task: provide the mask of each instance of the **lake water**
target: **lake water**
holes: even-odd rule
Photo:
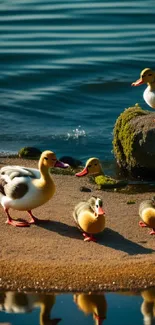
[[[151,325],[155,324],[155,288],[145,290],[138,294],[130,293],[107,293],[98,295],[94,294],[31,294],[8,292],[0,292],[0,324],[11,325],[54,325],[58,324],[58,319],[60,325],[103,325],[101,324],[110,325]]]
[[[55,151],[58,156],[67,155],[75,156],[84,161],[91,156],[96,156],[103,160],[113,160],[112,145],[112,133],[114,124],[117,117],[125,108],[138,102],[144,109],[148,108],[142,97],[144,86],[138,87],[131,87],[131,83],[137,79],[141,70],[146,67],[155,68],[155,4],[154,0],[132,0],[128,1],[102,0],[93,1],[83,0],[0,0],[0,94],[1,98],[0,105],[0,151],[14,153],[24,146],[38,146],[41,150],[48,149]]]

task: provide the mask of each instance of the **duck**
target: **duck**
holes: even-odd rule
[[[149,234],[151,235],[155,235],[155,197],[154,197],[151,199],[145,200],[140,203],[139,210],[139,215],[142,220],[138,222],[141,227],[147,227],[152,228],[152,229]]]
[[[99,159],[95,157],[90,157],[92,158],[89,158],[86,162],[84,169],[80,172],[76,173],[76,176],[80,177],[82,176],[89,175],[87,174],[96,176],[100,175],[104,175],[104,174],[101,163]]]
[[[82,232],[84,237],[84,241],[92,241],[96,242],[96,238],[92,234],[97,234],[103,231],[105,227],[105,212],[102,207],[103,203],[101,199],[95,196],[90,197],[87,201],[82,201],[77,204],[74,209],[73,213],[73,217],[75,222],[78,227]]]
[[[21,293],[15,292],[8,291],[4,292],[0,292],[0,311],[6,312],[9,313],[15,313],[20,314],[32,312],[35,309],[39,307],[40,309],[40,325],[57,325],[61,320],[61,318],[55,318],[51,319],[50,316],[51,311],[56,302],[56,298],[54,294],[47,294],[49,295],[41,294]]]
[[[155,109],[155,73],[152,69],[148,68],[143,69],[140,74],[140,79],[132,83],[132,86],[138,86],[142,84],[147,84],[147,88],[145,90],[143,94],[143,97],[145,101],[151,108]]]
[[[85,313],[83,314],[92,314],[95,322],[95,325],[102,325],[103,321],[106,319],[107,309],[107,303],[104,294],[87,294],[84,293],[80,294],[74,294],[73,299],[76,304],[80,310],[81,310]]]
[[[124,187],[125,186],[129,183],[128,182],[124,180],[117,180],[111,177],[104,174],[101,162],[98,158],[94,157],[91,157],[86,161],[85,166],[83,170],[75,174],[75,176],[79,177],[86,176],[84,175],[92,176],[94,181],[98,185],[99,189],[106,188]]]
[[[33,168],[29,168],[21,166],[5,166],[0,169],[0,202],[7,216],[7,220],[6,223],[13,226],[20,227],[30,226],[32,224],[36,224],[46,220],[40,220],[32,214],[32,209],[36,208],[44,204],[51,199],[55,192],[55,185],[50,173],[49,168],[54,167],[67,168],[69,165],[57,160],[55,153],[49,150],[46,150],[41,154],[38,165],[38,169]],[[30,217],[31,218],[29,222],[16,220],[12,219],[9,213],[10,208],[14,210],[23,211],[27,211]]]

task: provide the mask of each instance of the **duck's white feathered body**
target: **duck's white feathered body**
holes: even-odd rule
[[[32,219],[30,223],[34,223],[38,220],[33,216],[31,210],[40,206],[44,204],[54,195],[55,190],[55,186],[48,168],[53,167],[68,167],[68,165],[61,162],[57,160],[55,154],[50,151],[44,151],[41,156],[39,162],[39,169],[22,167],[18,166],[5,166],[0,169],[0,202],[4,209],[7,215],[7,223],[11,224],[15,226],[27,226],[29,223],[22,223],[14,221],[9,214],[8,210],[10,208],[21,211],[28,211]]]
[[[150,107],[155,109],[155,73],[152,69],[148,68],[143,69],[140,74],[140,79],[139,79],[135,82],[132,83],[132,86],[138,86],[142,84],[146,84],[148,85],[144,92],[143,93],[143,97],[145,101]]]
[[[143,97],[145,101],[150,107],[155,109],[155,91],[151,90],[150,86],[148,86],[145,90],[143,94]]]
[[[17,210],[31,210],[47,202],[53,195],[55,191],[55,185],[49,173],[48,179],[48,183],[44,181],[41,182],[39,181],[41,176],[39,170],[32,168],[26,168],[18,166],[9,166],[1,168],[0,173],[0,180],[6,181],[5,190],[5,195],[1,193],[0,198],[0,202],[4,208],[11,208]],[[21,197],[19,196],[21,192]]]

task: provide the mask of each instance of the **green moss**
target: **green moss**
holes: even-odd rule
[[[100,176],[92,177],[91,178],[91,182],[95,183],[97,184],[99,189],[113,188],[122,187],[126,186],[128,183],[127,181],[121,180],[117,180],[108,176],[102,175],[98,175]]]
[[[135,161],[132,155],[133,150],[134,136],[134,131],[131,126],[130,121],[134,118],[148,114],[148,112],[143,110],[142,109],[139,105],[140,104],[135,104],[135,106],[131,107],[130,107],[120,114],[120,115],[116,121],[115,126],[113,132],[114,137],[113,140],[113,146],[114,154],[117,159],[117,160],[121,166],[125,166],[127,164],[131,167],[135,166]]]

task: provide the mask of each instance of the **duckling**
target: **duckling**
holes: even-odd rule
[[[25,313],[32,312],[35,308],[40,307],[40,325],[55,325],[57,324],[62,320],[59,318],[50,319],[50,314],[53,307],[56,301],[55,295],[54,294],[50,295],[40,294],[30,294],[14,292],[6,291],[8,292],[2,293],[1,294],[2,296],[0,305],[0,309],[1,311],[5,311],[8,313]]]
[[[32,224],[40,222],[32,213],[31,210],[40,206],[44,204],[54,195],[55,191],[55,185],[49,172],[49,167],[59,167],[64,168],[70,166],[57,160],[55,153],[47,150],[42,153],[39,160],[39,169],[22,167],[18,166],[5,166],[0,169],[0,202],[3,208],[7,215],[7,219],[6,223],[15,226],[28,226]],[[10,208],[21,211],[26,211],[30,214],[31,219],[29,223],[24,221],[16,221],[12,219],[9,213]]]
[[[154,235],[155,233],[155,197],[154,197],[150,200],[146,200],[142,201],[139,207],[139,214],[141,218],[144,221],[140,221],[139,224],[142,227],[148,227],[152,228],[150,235]]]
[[[143,302],[141,306],[141,311],[143,315],[144,323],[144,325],[152,325],[153,318],[155,321],[155,288],[150,288],[141,292],[141,295],[143,299]]]
[[[76,303],[80,310],[81,310],[86,314],[93,314],[94,322],[95,320],[95,325],[102,325],[103,321],[106,319],[107,309],[107,303],[104,295],[90,294],[75,294],[73,298],[74,298],[74,302]]]
[[[93,236],[93,234],[95,234],[99,233],[103,231],[105,227],[105,213],[102,207],[103,205],[102,200],[97,197],[93,196],[87,201],[83,201],[77,204],[74,209],[73,214],[74,219],[76,223],[79,228],[83,233],[84,239],[84,241],[96,241],[96,240]]]
[[[152,69],[148,68],[143,69],[140,74],[140,79],[139,79],[135,82],[132,83],[132,86],[138,86],[146,83],[148,85],[143,94],[143,97],[145,101],[151,108],[155,109],[155,73]]]

